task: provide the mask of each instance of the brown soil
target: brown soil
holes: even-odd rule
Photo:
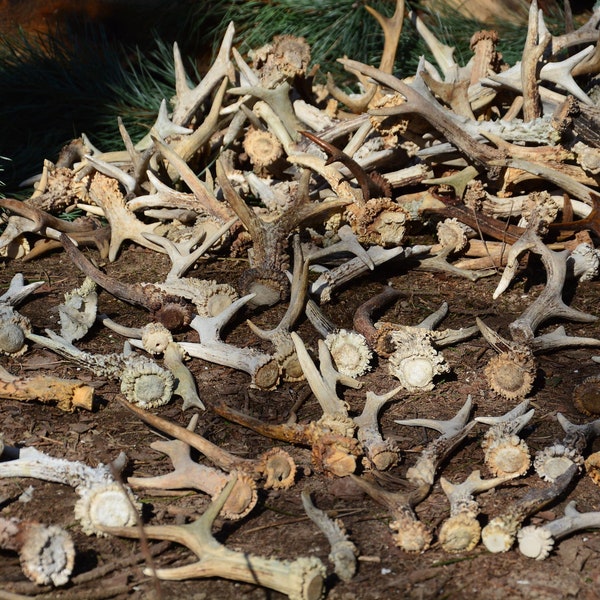
[[[288,491],[262,492],[257,507],[241,522],[216,521],[214,531],[219,540],[234,549],[284,559],[315,555],[328,565],[328,541],[304,515],[299,492],[309,485],[315,505],[342,519],[360,553],[358,574],[348,583],[341,583],[328,566],[327,593],[329,599],[423,598],[577,598],[589,600],[600,597],[600,533],[591,530],[562,541],[550,557],[541,563],[524,557],[515,548],[503,554],[491,554],[481,545],[471,552],[454,555],[446,553],[437,544],[419,556],[405,553],[394,546],[388,527],[389,514],[349,482],[313,472],[307,448],[290,449],[300,467],[296,485]],[[69,528],[78,549],[74,580],[60,591],[36,587],[25,579],[15,553],[0,552],[0,591],[52,598],[106,598],[275,599],[283,596],[256,586],[217,579],[159,582],[141,573],[147,562],[139,542],[113,537],[87,537],[81,533],[73,516],[74,492],[65,486],[26,479],[6,479],[0,482],[0,498],[14,499],[29,486],[35,488],[30,502],[4,501],[1,516],[31,518]],[[158,436],[114,400],[119,390],[115,381],[101,380],[35,345],[19,359],[2,359],[1,364],[14,374],[46,373],[85,380],[96,388],[97,406],[93,412],[61,413],[55,406],[4,400],[0,406],[1,429],[6,443],[34,447],[54,456],[95,464],[109,462],[124,450],[130,459],[125,475],[165,474],[171,466],[167,458],[148,447]],[[473,324],[476,315],[484,317],[489,325],[500,331],[531,302],[544,283],[528,288],[526,279],[519,281],[496,301],[491,300],[497,276],[479,282],[411,270],[398,261],[340,292],[325,310],[338,325],[350,327],[355,308],[389,282],[408,295],[387,311],[386,320],[411,324],[417,323],[447,300],[451,312],[442,326],[454,328]],[[381,426],[384,436],[398,441],[404,460],[392,473],[400,478],[425,444],[437,435],[434,431],[400,426],[393,420],[418,417],[450,419],[470,394],[475,402],[475,415],[500,415],[514,405],[489,391],[482,370],[494,353],[480,337],[443,351],[453,370],[430,393],[412,394],[401,392],[382,413]],[[198,432],[235,454],[252,458],[275,443],[218,417],[209,407],[218,399],[270,422],[285,422],[298,396],[307,396],[297,415],[302,423],[319,417],[319,407],[305,383],[283,384],[275,393],[250,390],[247,375],[194,359],[190,364],[208,411],[200,413]],[[530,403],[537,410],[524,435],[533,453],[563,436],[555,414],[560,411],[577,424],[589,419],[572,408],[571,390],[586,377],[598,373],[598,365],[589,360],[594,351],[572,349],[539,357],[539,375]],[[59,328],[56,306],[63,301],[63,294],[81,283],[82,278],[62,252],[31,263],[9,262],[0,273],[0,289],[5,289],[14,272],[23,272],[28,281],[43,280],[48,284],[19,308],[38,330]],[[198,494],[152,496],[141,492],[146,523],[165,523],[194,518],[206,509],[208,497]],[[158,281],[167,270],[165,257],[131,246],[113,263],[106,266],[108,273],[129,281]],[[479,425],[440,471],[453,482],[460,482],[474,469],[482,469],[482,476],[490,476],[482,460],[481,439],[486,427]],[[532,470],[528,475],[480,496],[482,524],[541,481]],[[363,390],[343,390],[352,411],[360,411],[366,389],[381,393],[396,385],[383,360],[365,377]],[[420,519],[436,531],[448,514],[448,503],[437,482],[428,498],[416,508]],[[600,493],[589,477],[582,473],[567,494],[581,511],[600,510]],[[99,310],[127,325],[142,325],[148,320],[146,314],[102,293]],[[232,282],[244,267],[244,262],[208,259],[197,266],[196,276]],[[122,339],[98,325],[78,346],[102,353],[122,350]],[[159,566],[183,565],[195,559],[188,550],[177,545],[150,541],[150,547],[159,550],[153,561]],[[597,313],[598,281],[578,286],[572,304],[583,310]],[[228,334],[228,340],[239,345],[261,345],[241,318]],[[193,411],[182,412],[179,398],[155,412],[167,419],[186,425]],[[565,324],[570,334],[600,337],[599,322],[591,325]],[[262,326],[273,326],[281,316],[281,306],[252,317]],[[537,523],[562,515],[565,497],[533,519]],[[317,336],[309,323],[299,325],[300,336],[314,349]],[[180,337],[196,341],[191,333]],[[600,449],[598,440],[589,450]]]

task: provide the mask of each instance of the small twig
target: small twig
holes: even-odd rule
[[[120,558],[74,577],[70,582],[74,585],[78,585],[99,579],[116,570],[136,565],[143,561],[147,561],[147,553],[152,557],[157,556],[167,550],[170,546],[172,542],[164,541],[154,544],[153,546],[145,548],[141,551],[126,558]]]
[[[243,530],[244,535],[249,534],[268,529],[285,526],[307,521],[309,520],[309,516],[304,516],[291,519],[283,520],[279,522],[270,523],[252,528]],[[344,511],[330,511],[335,513],[335,517],[340,518],[360,513],[364,511],[364,509],[348,509]],[[325,511],[331,516],[328,511]]]
[[[129,595],[131,591],[131,585],[126,584],[113,585],[115,586],[104,587],[94,590],[85,590],[59,595],[60,600],[105,600],[119,597],[122,595]],[[37,599],[45,599],[52,600],[57,598],[56,591],[45,594],[38,594],[33,597]]]

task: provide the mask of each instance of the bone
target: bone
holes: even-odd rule
[[[323,511],[319,509],[313,504],[309,491],[305,489],[301,494],[302,503],[307,515],[311,520],[323,533],[326,537],[331,547],[329,555],[329,560],[334,564],[334,571],[339,578],[345,582],[351,581],[355,574],[357,568],[357,564],[356,560],[358,552],[357,548],[349,538],[342,522],[338,519],[332,519]]]
[[[197,212],[203,208],[198,206],[197,200],[195,194],[174,190],[160,180],[152,171],[148,170],[146,174],[149,182],[152,188],[150,193],[140,195],[132,198],[127,201],[126,206],[130,211],[135,212],[146,209],[159,208],[184,209]]]
[[[336,232],[339,241],[331,244],[321,249],[310,252],[308,259],[313,263],[317,263],[321,262],[329,256],[341,252],[347,252],[353,254],[372,270],[375,268],[375,264],[367,250],[364,249],[351,227],[347,225],[343,225]]]
[[[74,567],[75,557],[75,547],[69,532],[55,525],[48,526],[34,521],[0,517],[0,548],[17,552],[23,572],[29,579],[38,585],[45,585],[62,586],[69,582]]]
[[[587,377],[573,389],[572,396],[573,404],[577,410],[586,415],[591,417],[600,415],[600,407],[598,390],[600,381],[600,375],[592,375]]]
[[[150,311],[154,318],[162,323],[169,329],[176,330],[188,325],[191,319],[191,308],[185,299],[165,293],[156,286],[151,284],[128,284],[107,275],[94,266],[75,246],[68,237],[63,235],[60,240],[66,252],[75,265],[91,279],[110,293],[131,304],[143,307]]]
[[[327,75],[327,89],[330,95],[336,100],[347,107],[351,111],[356,114],[361,114],[369,105],[377,93],[377,86],[373,84],[367,87],[364,93],[359,95],[346,93],[336,85],[333,77],[329,72]]]
[[[600,434],[600,419],[579,425],[572,423],[561,413],[557,413],[557,419],[565,434],[562,440],[547,447],[537,453],[534,460],[534,467],[538,475],[546,481],[553,482],[574,464],[580,470],[584,462],[584,452],[591,441]]]
[[[600,512],[588,512],[582,513],[576,510],[576,501],[572,500],[565,506],[564,517],[556,519],[541,526],[529,526],[521,528],[518,533],[519,551],[525,556],[539,560],[543,560],[550,555],[557,541],[581,530],[595,529],[600,528]]]
[[[439,532],[439,540],[443,549],[448,552],[457,552],[470,551],[479,543],[481,527],[477,519],[479,512],[479,506],[474,499],[474,495],[494,488],[514,478],[517,474],[510,474],[482,481],[479,470],[474,470],[462,484],[453,484],[447,479],[441,476],[440,483],[450,503],[450,518],[444,521]]]
[[[555,329],[547,333],[535,337],[531,342],[531,347],[534,353],[538,353],[547,352],[563,348],[572,347],[598,347],[600,344],[600,340],[596,338],[573,336],[567,334],[564,326],[560,326]]]
[[[77,408],[82,408],[92,411],[94,398],[94,388],[77,380],[70,380],[48,375],[35,375],[31,377],[18,377],[9,373],[4,367],[0,366],[0,398],[21,401],[21,402],[38,401],[47,404],[55,403],[60,410],[67,412],[72,412]]]
[[[28,284],[25,284],[25,280],[22,273],[17,273],[12,278],[7,289],[0,297],[0,303],[7,304],[11,306],[16,306],[22,302],[44,284],[44,282],[40,281]]]
[[[600,485],[600,452],[594,452],[587,457],[584,464],[587,472],[592,481],[597,485]]]
[[[514,501],[501,516],[494,517],[482,530],[482,540],[486,548],[493,553],[507,552],[512,546],[517,536],[518,530],[525,519],[534,514],[552,502],[557,500],[563,495],[573,479],[578,469],[577,464],[571,464],[550,486],[543,488],[535,488],[526,493],[523,497]]]
[[[184,411],[190,408],[198,408],[204,411],[206,408],[199,395],[195,379],[192,373],[185,363],[186,355],[183,349],[177,344],[173,342],[168,344],[163,353],[163,360],[164,364],[174,376],[176,383],[174,390],[174,394],[178,395],[183,399],[182,410]]]
[[[221,492],[230,479],[237,477],[236,485],[222,509],[221,514],[225,519],[238,520],[249,514],[256,504],[257,498],[256,485],[252,478],[242,473],[226,473],[216,468],[207,466],[193,461],[190,455],[191,448],[185,441],[175,440],[153,442],[150,446],[155,450],[167,455],[173,464],[174,470],[166,474],[152,477],[128,477],[128,484],[134,488],[169,490],[184,489],[194,489],[204,492],[214,498]],[[191,419],[187,427],[188,431],[193,432],[197,424],[198,418],[197,413]]]
[[[291,443],[310,447],[312,462],[317,471],[340,477],[344,477],[356,470],[358,457],[362,454],[362,446],[354,436],[356,429],[356,425],[350,417],[342,413],[333,414],[329,413],[324,414],[317,420],[302,424],[291,423],[279,424],[267,423],[236,410],[222,403],[213,404],[212,409],[220,415],[227,419],[251,429],[262,435]]]
[[[520,82],[523,96],[523,115],[524,121],[529,121],[541,116],[542,110],[540,94],[537,83],[536,75],[539,69],[538,64],[551,40],[549,33],[539,26],[538,9],[537,0],[532,0],[530,5],[527,35],[522,57]]]
[[[594,104],[590,98],[575,81],[573,77],[572,72],[576,67],[587,60],[594,53],[594,46],[589,46],[576,53],[564,60],[548,62],[542,66],[539,72],[539,76],[542,81],[547,81],[557,84],[570,94],[586,104],[591,105]]]
[[[535,408],[525,412],[529,404],[529,400],[524,400],[514,408],[503,415],[496,417],[476,417],[475,421],[486,424],[491,426],[484,436],[482,447],[484,451],[484,460],[491,472],[496,476],[504,476],[508,475],[517,476],[525,474],[531,465],[530,453],[527,444],[518,435],[522,429],[526,426],[533,416]]]
[[[475,421],[467,422],[472,408],[472,398],[469,396],[462,407],[452,419],[448,420],[422,419],[414,419],[396,420],[395,422],[401,425],[428,427],[441,433],[440,437],[433,441],[423,450],[414,466],[408,469],[406,476],[409,481],[416,485],[425,484],[431,486],[434,482],[435,475],[442,462],[464,439],[476,423]]]
[[[89,535],[104,535],[102,528],[106,526],[128,526],[137,522],[140,506],[132,492],[127,487],[116,481],[112,471],[120,472],[124,468],[127,458],[123,453],[109,465],[100,464],[96,467],[91,467],[82,462],[52,457],[32,447],[8,449],[5,445],[4,453],[18,457],[0,462],[0,477],[29,477],[72,486],[80,497],[75,506],[75,517],[79,521],[83,532]]]
[[[143,421],[159,429],[190,447],[194,448],[201,452],[219,468],[229,473],[234,472],[239,472],[252,479],[265,478],[265,487],[272,488],[287,488],[293,485],[296,469],[293,459],[283,450],[277,448],[267,452],[257,459],[250,459],[238,457],[214,444],[188,428],[183,427],[140,409],[134,405],[119,400],[126,408],[135,414]]]
[[[211,533],[212,525],[234,487],[236,479],[232,479],[223,490],[219,496],[199,518],[187,525],[167,525],[145,526],[144,531],[146,536],[151,539],[160,539],[178,543],[187,547],[198,557],[198,561],[185,566],[148,570],[145,574],[172,581],[194,578],[220,577],[236,581],[247,582],[274,590],[300,600],[318,600],[322,595],[324,586],[325,568],[321,561],[315,557],[297,559],[293,561],[282,561],[272,558],[266,559],[247,552],[231,550],[217,541]],[[140,531],[136,528],[114,527],[105,530],[111,534],[136,539],[140,537]]]
[[[127,195],[132,195],[140,192],[141,186],[140,176],[144,174],[148,166],[149,158],[154,152],[154,148],[146,150],[143,154],[136,152],[130,139],[119,117],[119,127],[130,158],[130,162],[133,174],[120,168],[111,162],[107,162],[98,157],[90,155],[85,156],[86,161],[89,165],[90,171],[94,170],[110,179],[114,180],[122,185]],[[96,203],[96,197],[89,195]],[[103,210],[102,204],[97,205]]]

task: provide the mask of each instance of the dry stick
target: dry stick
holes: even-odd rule
[[[245,535],[268,529],[295,524],[297,523],[309,521],[309,516],[304,516],[267,524],[243,530],[243,534]],[[346,509],[339,511],[334,511],[337,518],[342,518],[356,514],[364,511],[364,509]]]
[[[136,527],[139,532],[139,537],[141,552],[151,574],[153,585],[157,600],[163,600],[161,583],[156,573],[156,568],[150,548],[149,543],[149,539],[145,532],[144,525],[135,506],[132,501],[122,480],[120,473],[111,462],[110,466],[111,474],[132,507],[133,513],[136,517]]]
[[[163,541],[134,554],[127,558],[120,558],[79,575],[71,579],[72,585],[78,585],[99,579],[116,570],[136,565],[143,561],[147,562],[148,556],[155,557],[167,550],[171,546],[171,542],[167,541]]]
[[[60,600],[106,600],[130,594],[132,585],[130,584],[123,584],[110,587],[97,589],[98,590],[84,590],[67,594],[60,594]],[[55,591],[47,594],[36,595],[35,599],[43,599],[54,600],[57,598]]]

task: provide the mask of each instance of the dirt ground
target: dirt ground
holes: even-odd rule
[[[352,482],[314,473],[307,448],[289,448],[299,467],[296,485],[285,491],[261,491],[257,507],[240,522],[215,521],[215,537],[232,549],[285,559],[317,555],[328,568],[327,598],[334,600],[399,598],[414,599],[441,598],[600,599],[600,532],[588,531],[563,540],[545,562],[523,557],[516,548],[502,554],[490,554],[482,544],[470,552],[449,555],[436,544],[417,556],[400,551],[392,542],[388,511],[363,494]],[[1,516],[30,518],[67,527],[75,540],[77,555],[73,581],[59,590],[35,586],[23,576],[16,553],[0,550],[0,598],[14,597],[8,593],[45,598],[161,598],[274,600],[284,596],[260,587],[214,578],[176,582],[158,581],[143,574],[147,556],[137,540],[83,535],[72,513],[76,494],[66,486],[29,479],[0,480]],[[60,412],[56,406],[1,400],[0,421],[5,443],[35,447],[49,454],[94,465],[111,461],[123,450],[129,458],[125,476],[162,474],[171,469],[169,459],[149,447],[158,434],[114,401],[120,390],[116,382],[100,378],[35,345],[17,359],[2,358],[0,363],[14,374],[48,373],[87,381],[96,389],[97,405],[93,411]],[[491,298],[499,276],[474,282],[440,273],[418,272],[399,260],[342,289],[324,310],[338,325],[350,327],[355,308],[389,283],[408,294],[385,313],[386,320],[414,325],[447,301],[451,311],[441,327],[457,328],[473,324],[479,315],[494,329],[506,332],[506,325],[524,310],[543,287],[543,282],[530,286],[524,276],[496,301]],[[470,393],[475,403],[474,416],[503,414],[515,404],[491,393],[482,371],[494,352],[483,339],[479,337],[442,351],[453,371],[438,381],[434,391],[418,394],[401,393],[382,411],[382,434],[397,441],[404,459],[391,473],[400,478],[436,432],[398,425],[393,420],[419,417],[451,419]],[[285,422],[297,398],[307,396],[298,413],[299,422],[317,419],[320,408],[304,382],[281,385],[274,393],[252,390],[247,375],[195,359],[189,363],[207,410],[200,413],[198,432],[238,456],[253,457],[277,443],[216,416],[210,407],[217,399],[272,423]],[[523,433],[532,453],[563,437],[556,412],[579,424],[590,420],[572,406],[573,387],[599,370],[592,350],[570,349],[538,357],[539,375],[530,398],[536,414]],[[28,263],[9,261],[0,270],[0,290],[5,290],[13,274],[21,271],[29,282],[43,280],[48,284],[18,308],[38,331],[58,328],[57,307],[66,292],[81,284],[83,277],[61,252]],[[338,580],[328,562],[329,544],[304,513],[299,493],[308,485],[315,505],[342,520],[359,551],[358,573],[348,584]],[[208,498],[200,493],[150,495],[140,490],[146,524],[192,520],[206,509]],[[127,281],[158,282],[168,269],[166,257],[130,246],[105,271]],[[489,478],[480,444],[487,427],[479,424],[440,471],[452,482],[460,482],[476,468]],[[525,476],[479,496],[482,525],[540,482],[533,469]],[[531,520],[538,524],[561,515],[567,500],[575,500],[580,511],[600,511],[600,491],[585,473],[581,473],[567,495]],[[382,393],[396,386],[382,358],[364,378],[363,390],[342,390],[353,413],[360,412],[366,389]],[[417,507],[418,517],[436,532],[448,513],[448,503],[438,481],[427,499]],[[242,261],[205,259],[196,267],[195,276],[232,283],[245,266]],[[148,315],[101,292],[98,309],[123,324],[142,326]],[[174,566],[194,562],[194,555],[177,544],[149,541],[156,567]],[[97,352],[121,351],[123,339],[98,325],[77,346]],[[599,281],[581,283],[571,295],[573,307],[598,314]],[[240,345],[263,346],[240,317],[227,334],[227,341]],[[182,411],[179,398],[154,412],[185,426],[194,410]],[[590,324],[564,323],[570,334],[600,338],[600,321]],[[283,311],[280,306],[253,317],[260,326],[275,326]],[[297,331],[313,350],[318,336],[308,322],[302,322]],[[15,499],[31,485],[34,491],[28,504]],[[177,337],[195,341],[193,332]],[[588,450],[600,450],[599,439]],[[549,322],[544,332],[557,326]]]

